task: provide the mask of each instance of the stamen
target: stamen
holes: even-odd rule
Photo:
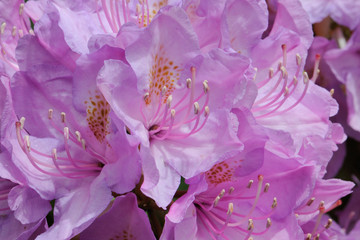
[[[233,188],[235,187],[230,187],[228,193],[231,194],[233,193],[235,189]]]
[[[27,136],[26,134],[25,139],[26,146],[29,152],[30,152],[30,142],[28,134]]]
[[[25,117],[21,117],[20,119],[21,127],[20,125],[21,131],[24,127],[25,121],[26,120]]]
[[[299,67],[301,65],[302,59],[300,55],[300,54],[297,53],[296,56],[296,63]]]
[[[284,67],[286,67],[287,59],[287,48],[286,44],[282,44],[282,47],[281,45],[283,52],[283,61]]]
[[[208,82],[206,79],[203,83],[203,88],[205,95],[207,93],[209,89]]]
[[[64,136],[66,139],[67,141],[69,138],[69,131],[68,127],[64,127]]]
[[[120,29],[121,25],[122,26],[120,18],[119,9],[119,3],[120,5],[119,0],[116,0],[115,5],[116,11],[116,15],[117,23]],[[124,9],[123,10],[124,12]]]
[[[147,122],[143,109],[144,103],[141,107],[141,116],[142,114],[146,126],[149,131],[149,137],[153,139],[162,140],[166,138],[173,139],[183,139],[198,132],[204,127],[210,112],[209,108],[207,105],[209,101],[209,88],[208,81],[204,80],[203,83],[203,91],[198,97],[194,97],[195,89],[193,86],[195,82],[196,71],[195,67],[191,67],[192,79],[187,79],[185,93],[172,107],[173,95],[165,96],[169,93],[167,87],[162,87],[159,100],[159,104],[156,111],[149,122]],[[191,124],[192,126],[190,132],[184,134],[181,130],[175,134],[175,130],[181,129],[181,127],[186,124]],[[144,101],[148,105],[151,101],[151,96],[149,91],[144,97]],[[176,125],[175,122],[174,115],[169,114],[170,106],[173,110],[173,114],[176,112],[180,117],[176,119]],[[201,107],[198,101],[202,99],[205,95],[206,96],[203,107]],[[188,104],[184,103],[189,94],[190,95]],[[190,116],[192,107],[195,116]],[[204,113],[204,117],[203,119],[202,113]],[[204,120],[201,123],[200,120]]]
[[[193,102],[194,96],[194,89],[193,87],[195,83],[196,77],[195,79],[196,74],[196,70],[195,67],[191,67],[191,69],[190,69],[192,74],[191,89],[190,99],[189,103],[189,107],[188,110],[189,108],[187,115],[188,116],[190,109],[191,106]]]
[[[287,88],[286,86],[283,94],[285,98],[288,97],[289,93],[289,91],[288,86]]]
[[[21,16],[23,13],[24,7],[24,3],[21,3],[19,7],[19,15]]]
[[[314,228],[312,234],[313,235],[315,234],[321,222],[322,217],[325,213],[325,209],[323,205],[320,204],[319,209],[319,214],[317,218],[317,220]]]
[[[3,34],[4,34],[4,33],[6,26],[6,22],[3,22],[1,25],[0,29],[0,33]]]
[[[217,196],[214,201],[213,206],[214,207],[216,207],[218,204],[221,198],[220,196]]]
[[[205,107],[204,116],[207,117],[208,117],[208,116],[210,112],[209,107],[207,106]]]
[[[297,85],[298,81],[297,77],[295,76],[294,75],[292,84],[295,86]]]
[[[309,84],[309,78],[306,72],[303,72],[304,79],[303,80],[303,81],[305,85],[303,92],[299,99],[292,105],[286,109],[281,111],[275,114],[277,115],[288,111],[292,109],[301,102],[304,97],[305,97]],[[261,116],[259,117],[265,117],[263,116],[265,115]]]
[[[276,208],[277,206],[277,199],[278,198],[274,197],[272,205],[272,209]]]
[[[57,151],[55,147],[53,150],[52,148],[52,155],[55,160],[57,160]]]
[[[315,201],[315,197],[312,197],[311,200],[310,198],[306,204],[307,206],[311,206],[314,201]]]
[[[286,68],[282,66],[280,69],[281,73],[276,83],[275,84],[267,94],[260,99],[255,102],[254,105],[258,105],[261,103],[263,103],[269,100],[270,97],[280,84],[283,79],[284,81],[283,86],[282,90],[283,89],[286,87],[288,75]],[[264,106],[253,108],[253,112],[254,110],[256,111],[261,110],[266,106],[268,106],[275,102],[281,95],[282,94],[281,91],[279,95],[278,93],[274,98],[274,99]]]
[[[250,189],[253,183],[253,180],[249,180],[249,182],[247,186],[247,188],[249,188]]]
[[[329,229],[331,227],[333,220],[332,219],[328,219],[327,223],[324,227],[327,229]]]
[[[254,69],[253,67],[254,72],[255,72],[253,77],[253,81],[257,80],[256,79],[257,74],[258,70],[259,69],[255,67]]]
[[[192,82],[190,78],[187,78],[186,81],[186,85],[188,89],[190,89],[192,85]]]
[[[269,183],[266,183],[264,189],[264,193],[267,193],[269,189],[270,185]]]
[[[222,189],[219,195],[220,199],[221,198],[223,197],[225,193],[225,189]]]
[[[79,131],[75,131],[75,134],[78,141],[81,142],[81,135]]]
[[[15,26],[13,26],[12,31],[12,36],[15,37],[16,35],[17,27]]]
[[[266,228],[270,228],[272,224],[271,219],[269,218],[267,218],[267,221]]]
[[[247,229],[250,231],[252,231],[254,228],[253,220],[251,219],[248,220],[248,225]]]
[[[159,140],[163,140],[168,137],[173,127],[174,122],[175,118],[175,113],[176,113],[175,109],[171,109],[170,114],[170,124],[166,132],[163,136],[159,137],[155,135],[153,135],[154,138]],[[161,127],[158,128],[161,129]]]
[[[102,169],[92,162],[81,160],[75,160],[71,158],[68,142],[69,138],[73,141],[74,136],[69,134],[69,127],[64,127],[63,131],[65,144],[65,150],[68,157],[58,157],[56,149],[52,149],[52,151],[50,155],[41,152],[35,149],[30,149],[30,142],[28,134],[23,138],[21,134],[21,121],[16,122],[16,132],[18,141],[20,146],[33,166],[39,171],[45,174],[53,176],[73,178],[82,178],[88,176],[93,176],[99,173],[96,173]],[[46,161],[46,158],[52,159],[52,163],[44,162],[39,160],[30,153],[30,151],[34,154],[41,156]],[[81,163],[77,166],[76,162]],[[58,160],[61,160],[61,163],[58,163]],[[67,164],[71,162],[71,165]],[[58,172],[54,172],[55,169]],[[90,154],[95,155],[90,152]]]
[[[313,75],[311,79],[314,83],[315,82],[320,72],[319,68],[320,58],[321,60],[320,54],[316,54],[315,59],[314,68]]]
[[[65,123],[66,121],[66,114],[63,112],[61,112],[61,119],[62,123]]]
[[[115,29],[115,32],[119,32],[117,31],[119,30],[117,25],[116,22],[115,18],[114,5],[114,0],[110,0],[110,5],[111,19]]]
[[[228,208],[227,215],[231,215],[232,214],[234,209],[233,208],[233,203],[229,203],[228,206]]]
[[[312,234],[310,233],[308,233],[305,239],[306,240],[311,240]]]
[[[334,93],[334,91],[336,90],[332,89],[330,91],[330,96],[333,97]]]
[[[315,238],[313,239],[315,240],[319,240],[320,238],[320,234],[317,234]]]
[[[125,10],[123,9],[126,9],[125,2],[126,1],[122,0],[123,15],[125,23],[127,23],[127,15],[128,15],[130,14],[126,14]],[[127,2],[128,4],[128,1]]]
[[[347,43],[346,40],[346,39],[343,33],[341,28],[339,27],[337,27],[334,32],[335,38],[338,45],[340,49],[345,48]]]
[[[199,104],[200,103],[196,102],[194,104],[194,113],[196,116],[199,112],[199,107],[200,109],[199,105]]]
[[[269,78],[271,79],[274,75],[274,69],[273,68],[269,68]]]
[[[86,150],[86,143],[85,139],[81,139],[82,148],[85,150]]]
[[[110,15],[108,11],[107,4],[106,6],[106,2],[105,0],[101,0],[103,8],[105,15],[105,16],[110,27],[113,32],[116,32],[116,30],[110,17]]]
[[[161,96],[165,96],[167,89],[165,85],[162,89]]]

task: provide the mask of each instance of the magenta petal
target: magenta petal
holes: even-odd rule
[[[137,141],[133,141],[137,144],[140,142],[146,146],[149,146],[148,134],[143,123],[141,122],[140,107],[133,104],[142,101],[142,96],[139,92],[138,94],[136,77],[134,72],[129,65],[121,61],[115,60],[108,60],[104,62],[104,67],[100,70],[97,81],[98,86],[105,98],[112,108],[116,116],[127,126],[131,129]]]
[[[276,32],[281,28],[285,28],[293,32],[297,33],[301,39],[301,43],[307,48],[309,48],[313,40],[313,34],[311,24],[308,15],[301,5],[300,1],[288,0],[277,0],[277,9],[275,21],[272,29],[270,35]]]
[[[125,130],[121,131],[121,129],[116,135],[112,141],[118,143],[118,146],[114,149],[116,153],[116,161],[105,165],[102,170],[100,175],[103,175],[108,187],[114,192],[120,194],[128,192],[132,190],[139,181],[141,176],[141,161],[137,146],[131,147],[125,138]]]
[[[80,112],[85,113],[86,110],[84,106],[84,102],[89,100],[89,91],[93,93],[97,91],[96,79],[98,74],[100,70],[103,66],[105,60],[112,59],[125,60],[124,50],[120,48],[110,47],[107,45],[105,45],[100,48],[95,50],[91,53],[86,55],[82,55],[76,62],[77,66],[73,76],[73,89],[72,89],[75,108]]]
[[[40,19],[36,24],[34,30],[42,45],[61,63],[66,66],[70,69],[75,69],[75,62],[79,55],[72,51],[66,42],[65,42],[63,30],[58,26],[59,20],[59,15],[56,11],[43,15]]]
[[[208,184],[206,183],[204,175],[199,175],[186,182],[191,182],[188,189],[187,193],[173,203],[167,215],[166,216],[166,222],[178,223],[181,222],[188,212],[191,207],[196,196],[197,195],[207,190],[208,186]]]
[[[185,178],[190,178],[208,170],[216,163],[221,162],[236,155],[243,150],[243,144],[236,138],[230,116],[226,111],[220,111],[220,110],[210,114],[206,124],[201,130],[200,132],[183,139],[178,139],[162,141],[158,141],[154,140],[151,147],[155,159],[161,158],[181,175]]]
[[[6,216],[2,216],[0,219],[0,239],[10,239],[23,240],[27,240],[31,239],[32,234],[38,230],[41,232],[45,229],[41,226],[47,223],[45,223],[44,222],[46,221],[40,221],[35,224],[36,223],[25,225],[21,224],[15,217],[13,214],[10,214]]]
[[[146,195],[154,199],[158,206],[165,209],[171,201],[180,183],[180,174],[170,166],[165,163],[165,159],[161,155],[156,148],[152,149],[141,147],[140,153],[141,155],[143,172],[144,176],[144,181],[141,187],[141,191]]]
[[[9,205],[15,216],[22,224],[26,224],[39,221],[40,219],[44,218],[51,209],[51,205],[50,205],[49,201],[40,198],[40,196],[31,188],[18,185],[11,190],[9,194],[8,199]]]
[[[253,0],[249,1],[243,1],[245,0],[237,1],[232,0],[226,2],[226,4],[223,15],[222,19],[223,23],[222,24],[226,26],[223,31],[224,42],[229,44],[234,50],[248,56],[249,51],[260,41],[263,33],[268,26],[268,11],[265,2]]]
[[[169,7],[162,10],[146,29],[136,42],[131,45],[125,50],[127,59],[134,71],[138,79],[138,88],[141,94],[145,94],[145,90],[149,88],[149,75],[154,64],[162,59],[172,61],[178,68],[175,73],[189,60],[200,50],[197,41],[197,37],[195,33],[192,29],[188,18],[184,11],[180,8],[174,7]]]
[[[197,220],[195,215],[194,214],[196,210],[193,204],[192,204],[187,208],[185,209],[186,211],[181,221],[178,223],[171,222],[168,218],[166,218],[164,227],[160,240],[177,239],[197,239],[196,234],[198,230]]]
[[[67,195],[55,201],[54,216],[54,224],[44,233],[36,238],[40,240],[55,239],[67,239],[75,236],[91,224],[95,219],[98,216],[103,212],[110,202],[113,197],[103,178],[100,176],[93,181],[90,185],[86,185],[71,192]]]
[[[132,193],[128,193],[127,195],[118,197],[113,201],[110,209],[100,216],[85,230],[80,235],[80,239],[88,240],[105,239],[144,239],[148,240],[155,239],[147,216],[145,212],[137,207],[136,196]]]
[[[238,132],[237,135],[238,137],[244,145],[244,149],[236,158],[242,160],[241,165],[236,171],[236,176],[245,176],[254,171],[258,169],[262,166],[264,160],[265,144],[268,138],[265,134],[265,130],[261,126],[257,124],[251,113],[248,109],[233,109],[232,112],[236,115],[239,122]]]

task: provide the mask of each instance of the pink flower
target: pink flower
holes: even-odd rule
[[[159,206],[165,208],[171,200],[180,182],[180,176],[189,178],[209,169],[212,165],[241,151],[242,145],[234,136],[233,129],[229,111],[233,104],[240,104],[246,98],[253,98],[254,94],[246,95],[249,90],[242,86],[252,85],[243,76],[246,72],[249,65],[248,60],[242,57],[215,50],[205,55],[200,55],[196,36],[192,29],[185,13],[179,8],[173,7],[164,9],[141,34],[136,42],[125,49],[125,55],[129,65],[123,62],[114,60],[106,61],[104,67],[99,74],[98,81],[99,88],[119,119],[125,124],[130,131],[129,139],[133,144],[140,145],[140,151],[144,176],[144,183],[141,190],[148,196],[154,198]]]
[[[166,218],[166,222],[162,238],[167,239],[175,238],[186,229],[188,234],[187,238],[210,239],[230,239],[241,236],[246,239],[252,236],[262,239],[272,239],[272,237],[298,239],[302,239],[302,232],[293,214],[294,209],[309,197],[308,194],[313,188],[317,170],[311,165],[303,165],[294,159],[279,157],[267,150],[264,143],[271,140],[266,140],[263,128],[254,122],[249,111],[236,111],[236,115],[241,123],[242,127],[238,129],[238,138],[245,143],[242,157],[229,159],[215,165],[207,172],[187,181],[189,188],[186,194],[173,203]],[[249,169],[246,163],[251,163],[255,156],[265,161],[255,169]],[[248,141],[246,136],[252,136]]]
[[[102,67],[102,58],[106,59],[113,54],[120,53],[108,48],[103,48],[80,59],[78,71],[87,71],[89,79],[84,85],[77,86],[74,81],[74,74],[68,69],[75,66],[69,62],[64,67],[57,58],[64,52],[58,52],[54,49],[47,51],[48,45],[41,44],[41,36],[45,37],[45,41],[49,40],[43,34],[38,37],[26,36],[20,40],[18,49],[19,63],[21,71],[14,74],[12,89],[15,112],[22,117],[16,123],[12,120],[5,130],[8,135],[7,140],[12,146],[12,162],[24,176],[24,182],[36,191],[44,200],[55,200],[54,215],[54,225],[41,235],[40,239],[54,238],[59,239],[69,238],[76,235],[88,226],[107,206],[112,198],[112,191],[119,193],[124,193],[133,189],[140,178],[140,164],[137,148],[128,146],[123,128],[117,129],[110,121],[110,109],[104,98],[96,88],[95,78],[97,71]],[[91,70],[96,72],[92,79]],[[65,43],[58,39],[60,45]],[[98,61],[101,65],[94,64]],[[73,96],[73,91],[78,92]]]

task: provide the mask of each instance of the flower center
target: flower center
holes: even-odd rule
[[[175,88],[171,85],[169,91],[166,84],[162,85],[162,90],[160,93],[151,86],[155,86],[157,90],[159,85],[150,85],[150,90],[144,96],[144,100],[140,110],[145,124],[149,132],[150,139],[164,140],[165,139],[183,139],[200,131],[204,126],[208,118],[210,111],[208,106],[209,98],[209,87],[206,79],[203,83],[203,90],[196,98],[194,95],[195,88],[194,86],[196,71],[194,67],[191,68],[192,75],[192,79],[187,79],[185,89],[179,89],[175,92]],[[148,105],[152,102],[151,95],[157,97],[157,102],[152,104],[154,110],[149,120],[146,116],[144,107],[149,107]],[[173,95],[170,93],[175,93],[180,98],[173,105]],[[199,101],[204,102],[201,108],[199,102]],[[194,114],[190,114],[192,110]],[[181,91],[185,91],[182,94]]]
[[[197,211],[198,219],[202,222],[212,239],[218,239],[214,236],[219,235],[227,239],[224,235],[227,228],[231,228],[236,230],[247,237],[243,239],[250,239],[251,236],[262,235],[267,232],[271,225],[271,219],[269,218],[273,213],[277,205],[277,199],[274,197],[270,212],[261,216],[257,213],[253,214],[258,204],[261,199],[261,195],[267,193],[269,189],[269,183],[266,183],[263,189],[263,175],[258,175],[258,186],[256,190],[255,196],[244,196],[245,190],[235,191],[235,187],[231,187],[226,191],[224,188],[213,200],[204,194],[197,196],[195,202],[194,201]],[[234,202],[251,200],[254,199],[253,203],[249,208],[245,214],[240,214],[238,210],[234,206]],[[261,231],[254,231],[255,226],[265,224],[265,228]],[[254,181],[251,179],[245,189],[250,190]],[[235,206],[246,206],[247,202],[243,204],[238,204]]]

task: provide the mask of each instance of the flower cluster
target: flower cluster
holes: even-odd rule
[[[356,187],[344,211],[338,213],[339,224],[335,222],[332,210],[343,204],[340,199],[353,191],[354,183],[334,178],[342,165],[347,134],[360,141],[359,33],[360,29],[359,5],[350,1],[260,0],[28,0],[2,0],[0,4],[0,107],[1,111],[0,154],[0,239],[145,239],[197,239],[292,240],[355,239],[360,229],[357,220],[360,216],[356,204],[360,190]],[[320,24],[321,29],[333,33],[324,38],[316,27],[319,21],[336,21],[332,31]],[[351,34],[346,38],[347,29]]]

